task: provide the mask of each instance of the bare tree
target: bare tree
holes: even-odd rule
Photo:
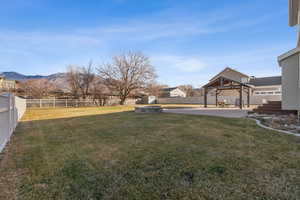
[[[112,62],[104,65],[98,68],[99,75],[103,78],[105,85],[112,91],[116,91],[120,98],[120,104],[123,105],[128,97],[135,91],[141,88],[145,88],[148,83],[153,81],[157,77],[154,69],[150,62],[149,58],[141,53],[137,52],[130,52],[125,54],[113,57]]]
[[[89,94],[89,90],[91,86],[91,85],[95,78],[95,74],[94,74],[92,66],[92,62],[90,62],[87,67],[82,67],[82,83],[80,88],[81,88],[82,93],[84,100]]]
[[[49,97],[51,93],[55,91],[56,89],[55,85],[51,83],[46,79],[30,79],[32,80],[28,80],[20,84],[20,88],[24,93],[25,96],[31,98],[38,98]]]
[[[73,97],[75,98],[79,98],[80,92],[80,73],[77,67],[71,66],[68,67],[67,77],[67,81],[69,85],[70,91]]]
[[[162,95],[162,89],[168,87],[167,85],[162,85],[155,82],[148,84],[144,91],[149,95],[159,97]]]
[[[180,85],[182,86],[178,86],[178,88],[185,92],[187,97],[191,97],[195,96],[195,91],[193,86],[191,85]]]
[[[101,106],[104,106],[106,103],[108,99],[109,94],[110,92],[106,85],[104,85],[102,80],[99,76],[95,76],[95,78],[91,85],[90,90],[90,92],[92,96],[94,102]]]
[[[69,84],[72,95],[76,98],[78,98],[80,95],[84,100],[89,94],[91,85],[95,78],[95,75],[93,71],[92,62],[91,62],[86,66],[78,67],[74,66],[70,66],[68,70],[67,76],[67,80]]]

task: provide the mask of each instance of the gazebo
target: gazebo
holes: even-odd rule
[[[251,86],[249,85],[236,80],[233,80],[223,76],[221,76],[213,80],[204,86],[203,85],[204,91],[204,105],[207,109],[207,95],[209,91],[214,90],[215,90],[216,106],[218,106],[218,96],[221,91],[228,90],[235,90],[239,91],[239,105],[240,109],[243,109],[243,93],[246,93],[247,95],[247,106],[250,107],[250,100]]]

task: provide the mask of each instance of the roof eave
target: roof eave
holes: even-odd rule
[[[217,80],[221,78],[234,82],[242,85],[245,86],[252,88],[252,85],[244,83],[234,80],[231,79],[223,76],[220,76],[214,80],[210,81],[208,82],[210,83],[208,83],[201,88],[204,88],[212,84]]]
[[[295,55],[295,54],[300,52],[300,48],[298,47],[296,48],[295,48],[279,56],[278,57],[278,63],[280,67],[282,67],[281,64],[281,62],[291,56]]]
[[[226,67],[225,69],[220,72],[208,81],[210,82],[214,80],[214,79],[219,78],[217,77],[221,75],[219,74],[221,74],[227,70],[230,70],[235,72],[241,75],[249,78],[249,76],[238,71],[229,67]]]

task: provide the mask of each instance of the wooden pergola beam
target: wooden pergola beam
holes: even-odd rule
[[[220,92],[224,90],[238,90],[239,92],[239,105],[240,109],[243,109],[243,93],[246,93],[247,95],[247,104],[249,108],[250,106],[250,92],[251,86],[241,82],[224,77],[219,77],[219,78],[203,86],[205,92],[204,93],[204,106],[207,107],[207,96],[209,91],[212,90],[216,90],[215,96],[216,104],[216,108],[218,105],[218,92]]]
[[[250,88],[248,88],[247,99],[247,106],[249,109],[250,105],[250,91],[251,93]]]
[[[220,90],[239,90],[240,88],[240,86],[235,86],[237,87],[210,87],[207,89],[211,90],[215,89]]]
[[[216,107],[218,107],[218,90],[216,90],[215,99],[216,103],[215,101]]]

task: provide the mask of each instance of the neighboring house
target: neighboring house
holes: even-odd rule
[[[17,82],[14,80],[7,80],[5,77],[1,76],[0,79],[0,90],[8,91],[13,90],[15,90],[17,87]]]
[[[251,78],[248,84],[252,86],[253,86],[253,95],[262,95],[260,96],[269,95],[281,95],[281,76],[276,76],[272,77],[264,77],[260,78],[252,77]]]
[[[250,104],[256,104],[254,105],[265,103],[268,101],[281,101],[281,76],[265,77],[259,77],[259,78],[252,76],[247,75],[231,68],[228,67],[216,75],[211,79],[210,79],[209,83],[212,83],[219,78],[222,77],[241,83],[251,86],[250,93]],[[230,104],[235,104],[239,99],[239,95],[237,90],[222,90],[219,95],[220,96],[219,101],[225,101]],[[213,97],[217,94],[215,90],[208,91],[208,96]],[[243,96],[247,96],[247,93],[244,93]]]
[[[161,93],[160,97],[165,97],[169,98],[172,97],[170,98],[177,97],[186,97],[186,93],[177,87],[173,87],[171,88],[165,88],[161,89]]]

